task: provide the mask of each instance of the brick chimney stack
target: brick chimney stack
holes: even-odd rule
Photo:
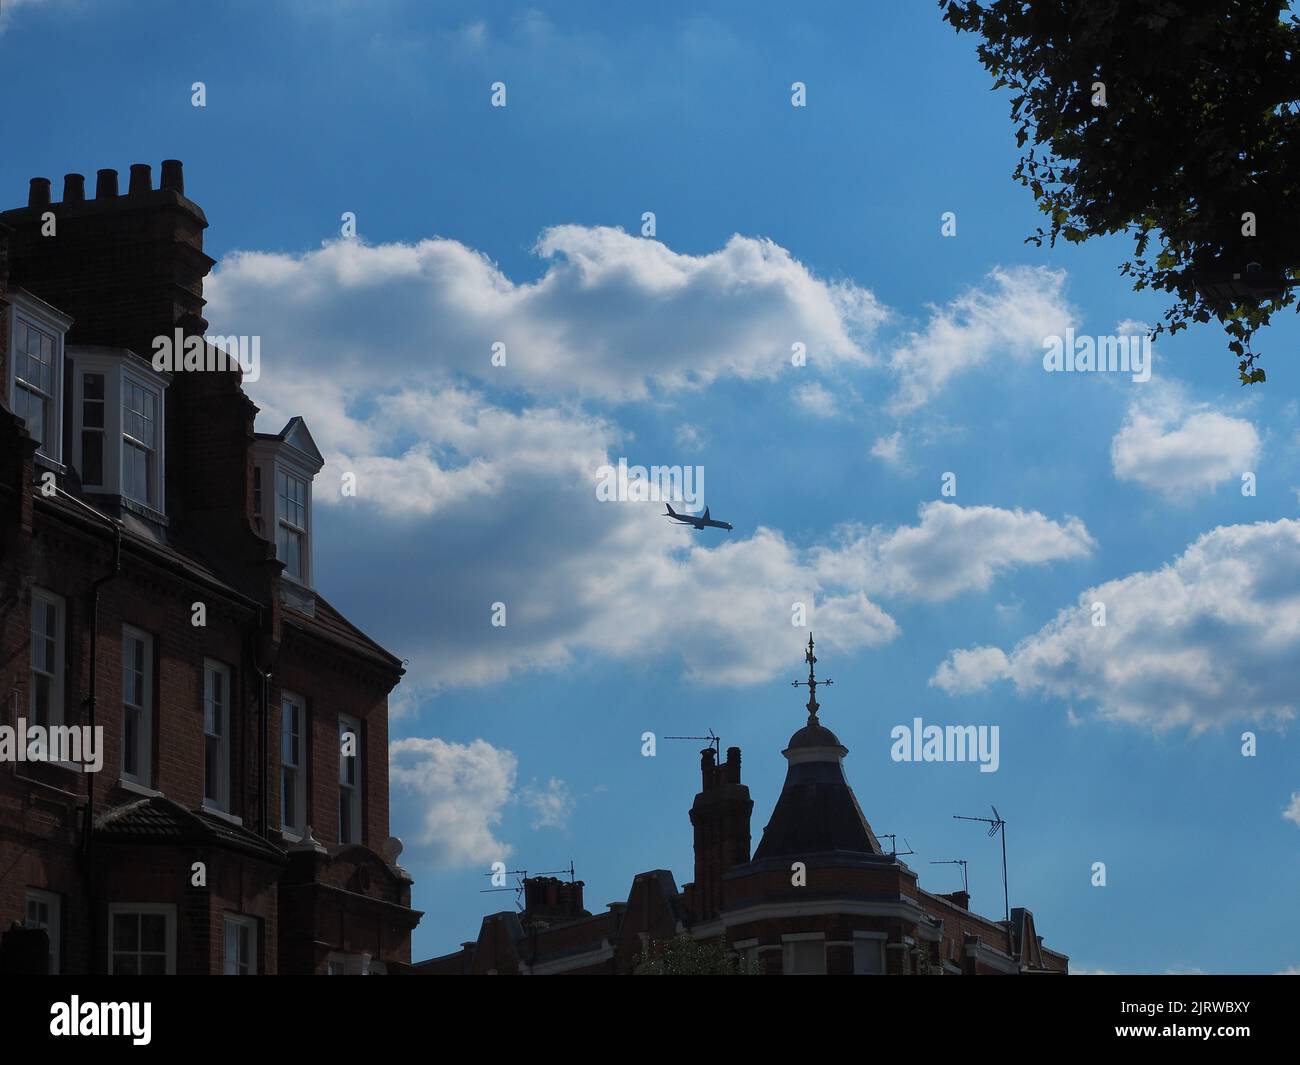
[[[689,815],[694,828],[695,876],[691,895],[698,919],[715,917],[724,902],[722,876],[733,867],[750,860],[750,821],[753,805],[747,786],[741,783],[741,752],[739,747],[728,747],[726,761],[720,765],[716,764],[715,750],[711,747],[701,751],[702,790],[695,798]]]
[[[75,319],[67,342],[129,348],[149,358],[154,336],[169,335],[178,325],[188,333],[204,333],[202,284],[214,261],[203,252],[203,232],[208,223],[202,210],[182,194],[181,163],[172,159],[163,163],[163,187],[153,189],[151,165],[138,163],[131,166],[127,195],[120,195],[117,170],[99,169],[94,199],[86,199],[84,176],[75,173],[65,176],[62,202],[52,203],[49,178],[32,178],[27,207],[2,212],[0,219],[12,229],[10,286],[25,288]],[[53,212],[55,223],[54,235],[44,234],[42,214]]]
[[[524,878],[525,908],[521,918],[525,925],[546,925],[573,920],[591,915],[583,907],[584,881],[567,881],[547,876]]]
[[[0,225],[11,228],[9,289],[24,288],[74,318],[67,344],[127,348],[146,359],[153,358],[155,337],[205,335],[203,281],[215,262],[203,250],[203,231],[209,225],[202,209],[184,195],[183,166],[179,160],[164,160],[159,187],[153,188],[152,167],[144,162],[131,165],[126,194],[120,195],[118,171],[108,168],[97,170],[94,198],[87,198],[83,174],[65,175],[63,202],[51,203],[48,178],[31,180],[27,207],[0,212]],[[238,372],[186,372],[174,374],[166,399],[167,510],[170,518],[219,537],[247,539],[254,406],[241,392]],[[54,214],[53,234],[42,216]]]

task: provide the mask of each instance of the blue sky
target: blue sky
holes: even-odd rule
[[[1079,970],[1273,972],[1300,965],[1295,890],[1300,865],[1300,789],[1291,665],[1300,653],[1300,447],[1293,315],[1259,336],[1269,383],[1244,391],[1216,325],[1157,340],[1153,376],[1044,373],[1044,336],[1126,334],[1158,320],[1165,306],[1117,274],[1131,247],[1119,239],[1042,251],[1023,243],[1040,216],[1010,175],[1018,158],[1006,100],[931,4],[609,4],[227,3],[175,13],[174,4],[7,2],[0,35],[11,151],[0,164],[8,204],[25,203],[26,179],[128,164],[184,159],[188,192],[208,214],[212,331],[262,335],[261,429],[302,413],[328,461],[315,486],[317,587],[410,666],[394,702],[392,818],[424,917],[413,942],[417,959],[453,949],[511,896],[480,894],[491,861],[539,872],[575,862],[592,909],[623,898],[636,871],[662,867],[691,880],[690,804],[698,783],[697,744],[661,738],[711,729],[743,749],[756,844],[785,774],[780,749],[805,716],[793,688],[808,631],[790,625],[792,601],[809,601],[826,690],[822,717],[851,751],[845,766],[872,827],[908,838],[925,887],[954,890],[960,874],[931,860],[967,857],[976,908],[997,917],[1002,893],[997,845],[952,813],[1006,815],[1011,897]],[[594,471],[624,455],[630,463],[703,465],[706,503],[736,531],[698,535],[663,523],[654,504],[596,502]],[[919,715],[926,723],[999,725],[1001,767],[891,761],[889,730]],[[1108,603],[1104,631],[1086,619],[1094,600]],[[661,737],[656,758],[641,757],[643,731]],[[341,473],[357,474],[357,497],[338,495]],[[1243,731],[1258,734],[1258,755],[1242,757]],[[790,106],[794,81],[807,84],[807,107]],[[340,236],[343,212],[356,214],[357,238]],[[492,603],[506,603],[507,626],[490,626]],[[491,366],[492,342],[506,343],[507,366]],[[490,106],[492,83],[506,84],[506,107]],[[790,365],[793,342],[806,344],[807,366]],[[943,473],[956,473],[956,496],[940,496]],[[1242,936],[1266,913],[1270,934]]]

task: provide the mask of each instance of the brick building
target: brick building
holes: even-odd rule
[[[304,422],[294,417],[279,435],[257,434],[241,374],[205,336],[203,281],[214,262],[203,251],[204,212],[185,195],[181,163],[165,160],[155,189],[149,165],[134,165],[124,194],[115,171],[101,169],[91,198],[80,175],[69,174],[56,204],[47,178],[32,179],[27,207],[0,213],[0,723],[11,744],[0,743],[0,970],[12,972],[383,973],[410,967],[411,879],[397,863],[401,845],[388,836],[387,697],[403,672],[399,661],[345,619],[315,588],[312,567],[312,491],[323,461]],[[97,772],[82,745],[51,761],[21,739],[39,726],[48,739],[103,736]],[[157,370],[158,337],[174,338],[193,361]]]
[[[431,974],[627,974],[635,972],[652,942],[662,943],[681,935],[725,944],[727,952],[744,958],[764,974],[1065,974],[1068,957],[1044,947],[1028,909],[1012,908],[1009,923],[972,914],[967,893],[934,894],[920,888],[916,874],[896,856],[885,852],[871,829],[843,772],[847,750],[819,720],[812,642],[809,638],[808,720],[782,752],[788,763],[785,784],[752,858],[750,824],[753,803],[741,777],[741,749],[732,746],[720,765],[712,746],[702,752],[702,786],[690,811],[695,853],[694,881],[678,889],[671,872],[660,869],[636,875],[626,902],[612,903],[605,913],[593,914],[583,907],[583,885],[540,877],[525,880],[523,910],[485,916],[477,939],[455,953],[416,964],[416,972]]]

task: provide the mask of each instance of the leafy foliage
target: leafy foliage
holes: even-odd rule
[[[679,935],[669,940],[650,941],[645,958],[635,970],[638,975],[756,975],[759,971],[756,965],[751,967],[742,959],[729,954],[722,940],[696,940],[688,935]]]
[[[1124,232],[1135,238],[1135,254],[1120,270],[1134,279],[1134,288],[1172,292],[1174,299],[1154,334],[1213,319],[1223,323],[1243,384],[1265,380],[1250,339],[1274,312],[1296,301],[1285,281],[1300,262],[1300,56],[1300,18],[1287,14],[1284,0],[992,0],[938,0],[944,19],[960,31],[980,34],[979,58],[999,87],[1012,89],[1011,113],[1023,155],[1013,177],[1031,190],[1048,223],[1027,240],[1040,245]],[[1246,212],[1253,214],[1255,235],[1247,235]]]

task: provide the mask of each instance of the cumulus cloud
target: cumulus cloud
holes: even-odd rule
[[[657,240],[635,237],[615,228],[562,225],[545,230],[533,248],[546,267],[538,280],[516,282],[481,253],[455,240],[436,238],[409,244],[369,245],[359,240],[337,240],[303,255],[239,251],[224,259],[206,284],[209,320],[241,335],[261,335],[262,373],[271,378],[293,365],[297,351],[309,351],[315,375],[345,389],[399,382],[410,386],[451,370],[537,393],[586,395],[618,400],[645,398],[653,387],[668,390],[704,385],[723,376],[768,380],[789,366],[792,344],[803,343],[810,365],[868,364],[868,340],[887,315],[870,292],[850,283],[821,280],[783,248],[770,241],[735,235],[718,251],[702,255],[678,254]],[[492,345],[504,344],[505,366],[492,365]]]
[[[521,801],[533,811],[532,825],[533,829],[548,828],[565,828],[576,805],[576,800],[565,780],[551,777],[545,786],[539,786],[535,783],[529,785],[521,792]]]
[[[1088,556],[1096,545],[1080,519],[1071,516],[1058,523],[1036,511],[1010,510],[989,506],[966,506],[933,500],[919,507],[920,523],[891,530],[846,526],[839,531],[840,543],[834,547],[820,547],[813,551],[815,568],[823,578],[844,583],[854,582],[883,594],[932,601],[948,599],[965,592],[986,590],[1000,572],[1020,566]]]
[[[518,763],[514,753],[495,747],[480,738],[468,744],[451,743],[437,738],[408,738],[390,742],[390,782],[395,793],[408,793],[422,812],[415,842],[430,848],[436,864],[445,867],[487,865],[506,858],[513,848],[494,837],[494,832],[512,795]]]
[[[789,366],[792,343],[806,344],[809,368],[870,363],[866,342],[887,314],[864,288],[821,280],[769,241],[734,237],[719,251],[693,257],[614,229],[561,226],[546,231],[536,247],[545,269],[535,281],[515,282],[474,249],[448,239],[376,246],[341,240],[304,255],[237,253],[223,261],[207,288],[213,332],[262,335],[262,375],[250,391],[262,410],[258,428],[277,429],[296,413],[305,417],[327,461],[312,493],[316,507],[331,514],[315,531],[316,567],[330,574],[331,597],[341,604],[371,600],[376,586],[388,589],[382,615],[364,620],[369,632],[408,661],[406,708],[445,687],[493,683],[519,671],[564,669],[578,657],[661,657],[693,679],[731,685],[769,681],[800,654],[790,628],[792,604],[800,602],[825,646],[849,653],[896,639],[900,628],[880,602],[891,597],[935,601],[986,588],[1003,570],[1088,554],[1092,541],[1077,518],[1056,522],[1034,512],[928,503],[915,527],[840,530],[831,541],[801,548],[770,526],[708,540],[662,520],[658,503],[601,502],[595,491],[602,465],[653,464],[662,457],[636,454],[635,440],[593,402],[621,402],[722,377],[764,378]],[[964,310],[938,312],[946,320],[986,318],[988,297],[971,295]],[[806,403],[825,412],[836,396],[814,380],[802,382]],[[998,273],[996,284],[1004,299],[1032,284],[1028,274]],[[491,344],[506,344],[506,366],[491,366]],[[698,426],[682,424],[678,444],[702,439]],[[354,474],[355,496],[337,491],[342,473]]]
[[[1075,606],[1061,610],[1053,621],[1015,646],[1002,662],[995,647],[956,652],[939,667],[931,683],[955,691],[970,691],[1007,676],[1019,690],[1069,700],[1091,700],[1104,718],[1160,729],[1185,727],[1195,732],[1236,719],[1287,720],[1295,714],[1294,663],[1300,656],[1300,521],[1285,519],[1248,525],[1221,526],[1199,537],[1173,562],[1157,570],[1139,572],[1084,590]],[[1096,603],[1105,605],[1105,625],[1094,625]]]
[[[940,667],[929,683],[944,690],[950,694],[961,694],[979,690],[1009,675],[1009,664],[1005,653],[998,647],[980,647],[968,650],[956,650]]]
[[[899,380],[890,408],[897,414],[912,412],[924,405],[958,373],[982,364],[1003,353],[1016,360],[1041,359],[1044,337],[1062,334],[1075,317],[1064,295],[1065,273],[1035,266],[992,270],[982,287],[972,287],[946,306],[932,308],[931,318],[923,328],[908,335],[892,354],[889,364]]]
[[[1283,818],[1291,821],[1300,827],[1300,792],[1295,792],[1291,794],[1289,805],[1284,810],[1282,814]]]
[[[1214,489],[1225,481],[1238,479],[1243,472],[1255,469],[1260,449],[1260,437],[1251,422],[1222,413],[1203,403],[1191,403],[1180,386],[1162,385],[1145,388],[1131,404],[1124,424],[1112,440],[1111,453],[1113,472],[1118,479],[1134,482],[1177,502]]]

